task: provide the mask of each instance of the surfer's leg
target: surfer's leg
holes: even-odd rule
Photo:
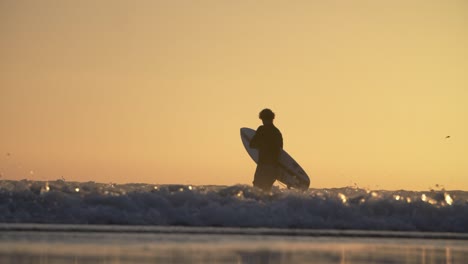
[[[258,164],[255,173],[253,185],[256,187],[260,188],[265,191],[270,191],[274,182],[276,179],[277,173],[277,169],[275,166],[268,164]]]

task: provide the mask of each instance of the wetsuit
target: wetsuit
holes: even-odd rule
[[[274,182],[279,176],[279,159],[283,146],[283,140],[281,132],[272,124],[268,124],[258,127],[256,133],[250,142],[250,147],[255,148],[259,150],[259,158],[253,182],[254,186],[258,187],[266,191],[270,190]]]

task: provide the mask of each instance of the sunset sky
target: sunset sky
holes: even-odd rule
[[[468,189],[468,1],[395,0],[391,1],[229,1],[225,0],[205,1],[119,1],[115,0],[47,1],[0,0],[0,179],[13,179],[87,181],[124,183],[137,182],[160,184],[171,183],[205,185],[251,184],[255,167],[241,143],[239,129],[245,127],[258,128],[258,112],[267,106],[277,114],[275,123],[283,133],[285,148],[309,174],[312,188],[342,187],[352,185],[376,189],[401,189],[426,190],[438,184],[448,189]]]

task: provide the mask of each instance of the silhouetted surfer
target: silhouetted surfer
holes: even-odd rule
[[[269,109],[264,109],[259,113],[259,117],[262,121],[263,125],[259,126],[254,136],[250,142],[250,147],[255,148],[259,150],[259,157],[257,166],[254,177],[253,185],[260,188],[265,191],[270,191],[273,184],[279,176],[279,159],[283,146],[283,140],[281,132],[274,126],[273,121],[276,115]]]

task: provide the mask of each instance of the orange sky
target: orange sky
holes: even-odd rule
[[[426,190],[438,183],[448,189],[468,189],[468,3],[464,1],[134,1],[6,1],[0,1],[0,172],[3,179],[55,180],[63,177],[69,181],[130,182],[232,185],[237,183],[250,184],[255,166],[241,145],[239,127],[257,127],[260,123],[256,115],[264,107],[271,107],[277,114],[276,123],[283,133],[286,149],[311,176],[311,187],[339,187],[356,184],[368,188]]]

